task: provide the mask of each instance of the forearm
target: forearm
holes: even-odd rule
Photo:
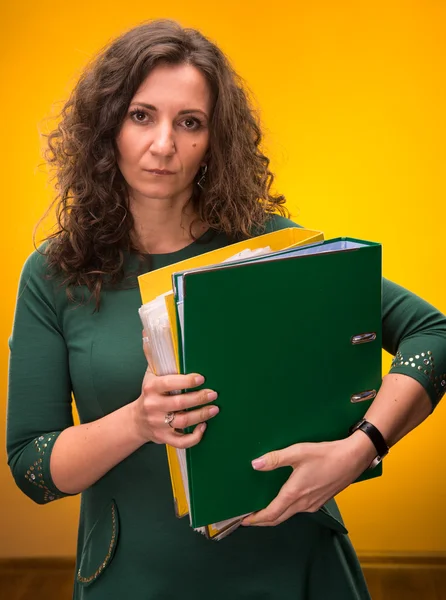
[[[281,450],[275,450],[253,461],[253,469],[267,471],[290,465],[293,469],[289,478],[275,499],[264,509],[244,519],[243,525],[276,526],[298,512],[316,512],[327,502],[359,477],[368,467],[376,456],[376,450],[369,437],[360,430],[356,430],[351,436],[332,442],[296,444]],[[384,379],[378,395],[365,415],[368,420],[380,429],[388,444],[392,445],[424,420],[432,411],[432,403],[422,385],[409,376],[397,374],[389,374]]]
[[[385,376],[381,387],[374,401],[365,415],[366,419],[379,429],[388,445],[392,446],[428,417],[432,410],[432,404],[426,391],[420,383],[411,377],[405,375],[392,373]],[[358,454],[358,459],[367,466],[376,455],[376,450],[367,435],[358,429],[351,437],[351,442]]]
[[[60,434],[54,445],[50,460],[50,466],[51,476],[56,487],[61,491],[67,494],[75,494],[83,491],[91,486],[115,466],[134,452],[145,443],[144,439],[138,434],[133,413],[135,403],[131,403],[102,418],[90,423],[69,427]]]

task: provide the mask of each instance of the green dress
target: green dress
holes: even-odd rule
[[[274,528],[245,527],[218,542],[209,541],[191,529],[187,520],[175,518],[165,447],[148,442],[115,467],[82,494],[76,571],[73,598],[77,600],[177,600],[206,600],[361,600],[369,598],[363,575],[334,501],[315,514],[301,513]],[[139,315],[140,297],[135,278],[117,288],[103,290],[100,312],[95,312],[92,303],[72,303],[54,279],[48,278],[44,256],[35,252],[27,260],[22,273],[11,342],[7,440],[9,464],[18,486],[35,502],[44,504],[64,497],[52,481],[49,466],[53,444],[62,430],[72,425],[71,399],[74,394],[81,423],[91,422],[135,400],[140,394],[146,362],[142,349]],[[391,371],[412,375],[426,387],[434,407],[446,388],[446,319],[430,305],[393,283],[383,281],[383,346],[397,357]],[[155,269],[227,245],[229,241],[225,234],[206,235],[179,252],[151,256],[151,268]],[[408,355],[421,357],[429,352],[435,361],[419,370],[406,364]],[[295,225],[283,217],[272,217],[265,230],[269,231]],[[129,272],[136,267],[136,257],[128,255],[127,266]]]

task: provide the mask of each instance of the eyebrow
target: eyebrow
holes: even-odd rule
[[[194,113],[198,113],[196,112],[203,114],[207,119],[208,117],[207,115],[203,110],[199,109],[186,109],[178,112],[178,115],[184,115]],[[142,102],[139,102],[135,101],[130,104],[135,105],[142,106],[150,110],[152,110],[156,112],[158,109],[153,105]]]

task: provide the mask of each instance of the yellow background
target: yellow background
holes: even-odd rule
[[[170,17],[203,30],[226,51],[256,97],[266,132],[265,145],[277,175],[276,188],[286,194],[295,220],[310,228],[324,230],[326,237],[348,235],[382,242],[384,249],[384,274],[418,293],[446,312],[445,232],[446,56],[446,5],[439,0],[399,1],[299,0],[206,2],[197,0],[156,3],[124,3],[114,0],[26,1],[2,4],[0,19],[0,105],[2,212],[1,254],[4,263],[0,320],[1,342],[1,412],[5,406],[8,348],[19,270],[32,248],[31,231],[53,194],[40,165],[40,131],[56,100],[64,100],[82,66],[103,44],[123,30],[151,17]],[[353,486],[339,500],[354,543],[359,552],[446,552],[446,446],[444,433],[446,406],[442,404],[434,416],[392,450],[385,462],[385,478]],[[43,506],[34,505],[16,489],[3,458],[0,465],[0,556],[71,556],[75,551],[78,497]],[[3,448],[3,419],[0,444]]]

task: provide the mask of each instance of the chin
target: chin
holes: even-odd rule
[[[164,185],[154,185],[152,186],[142,186],[133,188],[134,192],[139,196],[149,198],[169,198],[174,195],[178,194],[178,190],[175,189],[174,186]]]
[[[184,194],[186,190],[184,188],[178,189],[178,187],[173,185],[164,184],[158,185],[143,186],[137,187],[133,187],[134,192],[139,196],[143,198],[151,199],[155,199],[168,200],[179,196]],[[192,191],[192,185],[191,187],[191,193]]]

